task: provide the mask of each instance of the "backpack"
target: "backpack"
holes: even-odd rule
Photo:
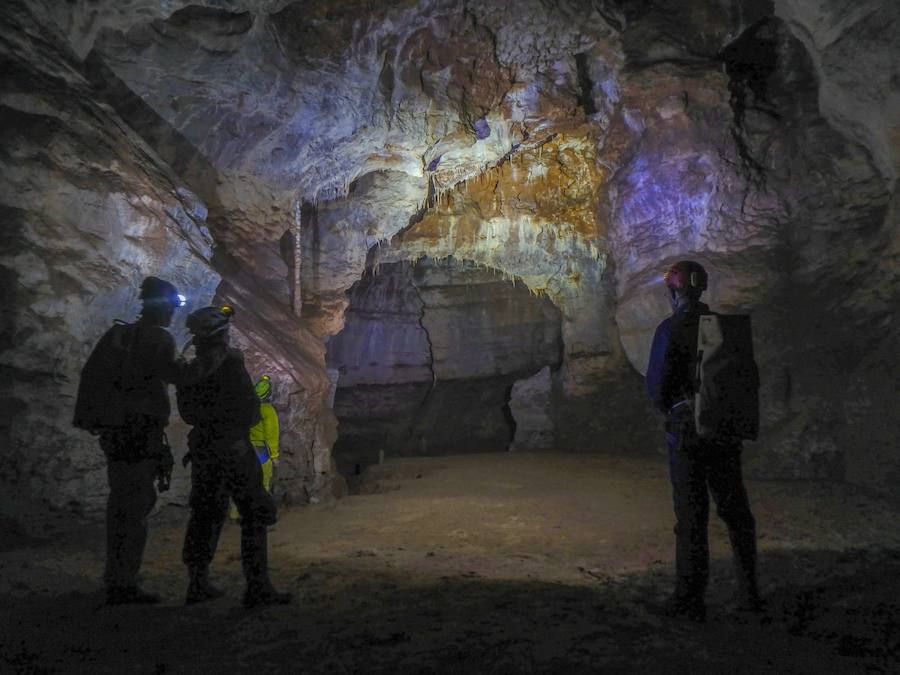
[[[190,425],[214,426],[221,429],[224,434],[226,430],[243,429],[242,433],[249,433],[249,429],[260,420],[260,403],[243,363],[243,356],[235,350],[230,350],[229,355],[216,371],[200,382],[190,385],[183,385],[176,388],[176,397],[179,414]]]
[[[755,440],[758,436],[760,419],[758,390],[759,386],[758,368],[754,358],[751,323],[749,315],[732,315],[704,314],[699,317],[693,411],[698,436],[705,439],[722,438]]]
[[[114,324],[101,338],[95,346],[81,372],[73,420],[73,426],[95,433],[105,428],[125,426],[127,413],[127,398],[125,394],[132,352],[138,333],[135,325],[116,320]]]

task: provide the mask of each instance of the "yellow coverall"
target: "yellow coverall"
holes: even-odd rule
[[[269,458],[261,464],[263,484],[265,490],[271,493],[273,473],[273,460],[279,459],[279,424],[277,414],[272,404],[263,402],[260,406],[261,420],[250,429],[249,436],[251,443],[257,451],[264,446],[268,444],[269,452]],[[237,520],[239,516],[236,505],[232,502],[229,512],[230,519]]]

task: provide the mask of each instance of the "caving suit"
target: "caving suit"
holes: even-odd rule
[[[249,440],[249,429],[259,421],[259,401],[245,367],[242,354],[237,349],[229,349],[224,362],[212,375],[196,385],[177,389],[180,415],[193,427],[189,434],[192,488],[190,498],[191,513],[183,549],[183,560],[193,574],[208,567],[214,556],[223,524],[228,512],[229,498],[233,499],[241,516],[241,553],[243,569],[249,588],[270,587],[267,564],[267,527],[275,523],[276,513],[274,502],[263,486],[260,464]],[[197,343],[198,355],[208,347]]]
[[[250,429],[249,439],[260,462],[263,486],[267,493],[272,494],[272,485],[274,473],[274,460],[279,459],[279,424],[276,410],[271,403],[264,401],[260,403],[260,421]],[[232,503],[229,510],[229,517],[233,520],[239,519],[239,513],[236,505]]]
[[[740,591],[744,599],[757,597],[755,523],[742,477],[741,464],[742,443],[739,439],[702,439],[697,436],[691,408],[694,391],[694,375],[699,316],[711,313],[707,305],[698,301],[685,300],[681,303],[672,315],[661,322],[654,335],[646,377],[647,392],[654,406],[666,415],[665,427],[676,521],[676,598],[688,602],[702,602],[709,576],[708,520],[709,514],[709,494],[713,496],[719,516],[726,524],[734,554]]]
[[[279,459],[279,425],[277,413],[273,405],[268,402],[260,402],[260,421],[250,429],[250,441],[261,462],[261,466],[263,477],[263,483],[265,490],[271,494],[272,490],[273,466],[273,461]]]
[[[116,392],[80,390],[76,408],[102,418],[102,411],[97,412],[96,407],[109,404],[109,395],[121,397],[118,402],[123,418],[117,426],[104,426],[92,430],[99,433],[100,446],[107,460],[107,472],[110,491],[107,503],[107,555],[104,576],[105,585],[110,589],[134,587],[148,536],[147,518],[156,503],[157,494],[154,482],[162,461],[171,463],[171,452],[163,434],[171,412],[166,383],[182,384],[197,381],[218,367],[224,358],[224,350],[213,350],[189,363],[176,356],[174,340],[168,330],[143,317],[134,324],[113,326],[98,342],[95,351],[108,349],[110,340],[124,338],[126,353],[118,388]],[[85,426],[76,417],[76,426]]]

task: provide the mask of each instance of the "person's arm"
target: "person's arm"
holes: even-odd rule
[[[231,348],[228,351],[232,360],[230,363],[229,378],[226,384],[226,390],[232,392],[239,402],[239,409],[246,412],[248,416],[246,427],[248,434],[250,428],[261,421],[260,403],[250,376],[245,367],[243,355],[238,349]]]
[[[664,384],[666,377],[666,357],[669,350],[670,336],[669,321],[664,321],[656,329],[651,347],[645,383],[648,396],[651,402],[656,409],[664,413],[668,412],[668,406],[664,396]]]
[[[693,392],[692,374],[693,356],[692,344],[696,344],[696,331],[691,329],[697,324],[682,317],[678,320],[671,321],[669,325],[669,337],[661,371],[660,388],[660,400],[667,412],[678,402],[690,399]]]
[[[271,457],[274,461],[279,459],[279,423],[277,414],[273,406],[269,405],[261,406],[261,412],[263,420],[265,440],[269,448]]]
[[[166,382],[179,386],[187,386],[195,384],[207,378],[221,366],[227,355],[227,347],[223,345],[204,350],[204,353],[189,361],[185,359],[180,355],[176,355],[174,338],[166,331],[162,331],[163,338],[158,345],[155,358],[157,375]]]

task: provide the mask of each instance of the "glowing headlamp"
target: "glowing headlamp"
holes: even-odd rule
[[[185,296],[181,294],[177,294],[176,297],[176,307],[181,307],[185,306],[186,302],[186,296]]]

